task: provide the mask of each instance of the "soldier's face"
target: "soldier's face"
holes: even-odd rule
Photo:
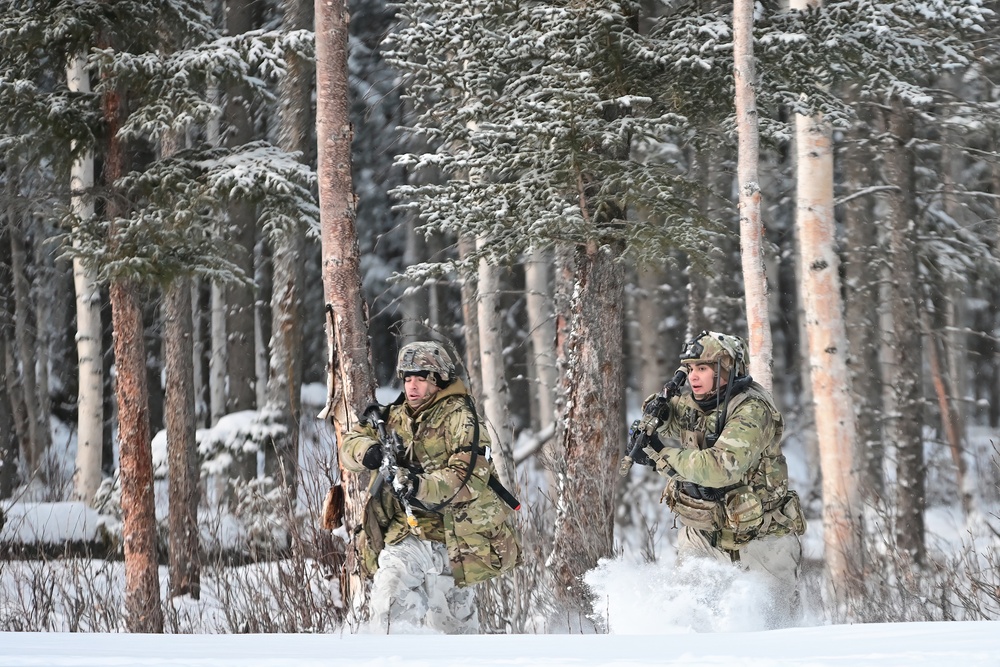
[[[716,368],[715,364],[701,363],[690,365],[688,376],[688,382],[696,399],[701,399],[710,394],[716,389]],[[721,377],[720,381],[723,386],[725,383],[725,379]]]
[[[426,404],[439,389],[437,385],[426,377],[422,377],[419,375],[414,374],[412,375],[407,375],[404,380],[404,391],[407,403],[411,409],[416,409]]]

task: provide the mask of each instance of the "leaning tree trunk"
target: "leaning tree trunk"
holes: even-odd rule
[[[889,382],[894,404],[893,441],[897,451],[896,512],[896,536],[898,549],[916,563],[922,563],[925,558],[924,525],[925,495],[925,468],[922,435],[923,400],[921,380],[922,354],[919,295],[915,240],[917,229],[913,157],[909,143],[912,138],[912,122],[901,100],[894,97],[889,115],[887,145],[884,153],[887,184],[895,187],[890,195],[888,266],[893,278],[889,286],[892,326],[891,345],[896,354],[895,373]]]
[[[753,0],[734,0],[734,69],[736,85],[735,103],[739,141],[738,166],[741,252],[745,290],[746,310],[752,373],[755,380],[770,392],[772,385],[773,356],[767,296],[768,292],[763,253],[763,226],[761,220],[761,194],[758,176],[759,150],[759,133],[755,91],[756,81],[753,42]]]
[[[339,442],[345,432],[353,426],[366,405],[374,401],[375,385],[368,341],[368,314],[361,295],[360,251],[355,224],[356,213],[351,170],[351,127],[349,115],[348,52],[348,13],[346,0],[315,0],[317,96],[318,181],[320,206],[323,280],[328,319],[328,344],[330,355],[328,374],[328,402],[323,414],[332,421]],[[340,466],[340,479],[345,486],[343,520],[349,534],[362,515],[367,476],[348,473]],[[353,553],[348,555],[340,577],[344,601],[360,599],[365,591]]]
[[[103,376],[101,314],[101,299],[96,270],[76,256],[73,260],[73,271],[76,299],[76,337],[79,373],[76,469],[74,475],[74,496],[91,506],[102,479],[103,427],[104,418],[103,401]],[[94,201],[90,192],[94,185],[94,162],[92,152],[75,159],[71,169],[71,209],[82,222],[94,216]],[[85,67],[85,57],[81,54],[73,57],[67,68],[68,87],[72,91],[90,93],[89,74]]]
[[[863,589],[861,499],[855,472],[856,429],[847,368],[847,342],[834,226],[832,129],[821,117],[796,115],[797,198],[796,228],[800,246],[801,276],[800,293],[804,303],[805,327],[808,341],[810,378],[822,476],[825,564],[837,609],[846,610]]]
[[[616,463],[624,449],[622,422],[623,391],[624,273],[615,249],[591,243],[565,251],[559,270],[560,295],[557,324],[557,349],[560,368],[560,417],[557,423],[558,452],[554,467],[559,480],[556,522],[551,556],[547,565],[557,585],[557,593],[562,600],[590,612],[590,595],[581,579],[583,574],[614,553],[613,533],[616,491],[618,480]]]

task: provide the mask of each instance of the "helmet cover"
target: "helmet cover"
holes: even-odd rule
[[[397,361],[397,377],[403,379],[407,373],[436,373],[443,383],[449,383],[455,376],[455,365],[450,356],[443,346],[433,341],[424,341],[407,344],[399,350]]]
[[[680,356],[681,365],[694,365],[699,363],[710,364],[719,364],[724,370],[729,371],[735,363],[736,375],[743,376],[747,374],[749,361],[745,342],[740,337],[714,332],[703,331],[697,337],[685,344]]]

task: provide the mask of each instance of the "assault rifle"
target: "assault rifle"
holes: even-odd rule
[[[387,481],[391,484],[395,495],[405,511],[407,523],[413,531],[418,531],[418,524],[410,502],[405,496],[411,483],[408,478],[405,469],[400,467],[397,462],[397,456],[403,449],[403,445],[396,433],[388,429],[379,411],[375,409],[369,409],[365,415],[365,420],[375,428],[377,433],[382,456],[382,460],[378,473],[378,477],[371,488],[371,496],[377,496],[383,484]]]
[[[680,368],[664,386],[659,394],[645,406],[643,418],[634,422],[630,428],[628,453],[621,460],[619,471],[620,476],[627,475],[639,455],[643,454],[643,450],[656,428],[662,424],[661,411],[668,406],[670,399],[678,395],[687,377],[687,373]]]

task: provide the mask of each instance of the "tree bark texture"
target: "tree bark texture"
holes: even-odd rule
[[[525,265],[525,290],[528,319],[528,325],[536,377],[535,399],[536,427],[540,432],[552,426],[555,417],[554,400],[558,374],[555,346],[556,338],[552,299],[551,277],[552,269],[551,252],[542,250],[532,250]]]
[[[282,481],[293,500],[297,495],[299,424],[301,417],[302,357],[302,327],[301,306],[304,276],[305,230],[298,226],[292,229],[282,230],[273,239],[273,275],[271,299],[271,346],[267,387],[266,412],[269,418],[285,426],[285,435],[275,441],[265,457],[265,473]],[[288,54],[288,72],[282,82],[282,92],[279,110],[279,145],[286,151],[309,154],[308,145],[314,120],[309,102],[313,80],[313,70],[311,64],[292,54]],[[311,29],[313,5],[309,0],[285,0],[283,24],[287,30]]]
[[[874,496],[882,496],[885,490],[883,467],[884,453],[882,438],[882,380],[878,355],[879,346],[878,319],[879,298],[878,273],[872,270],[878,253],[878,242],[871,197],[854,197],[843,203],[842,214],[845,237],[844,259],[845,315],[849,353],[848,364],[852,389],[852,402],[855,408],[860,469],[864,477],[862,492]],[[862,120],[856,121],[848,133],[842,155],[844,182],[849,197],[871,182],[870,153],[860,148],[859,144],[867,139],[865,128],[870,115],[861,107]]]
[[[770,392],[772,385],[773,357],[768,302],[768,290],[763,254],[763,227],[761,219],[761,194],[758,176],[759,154],[759,133],[755,91],[756,79],[753,46],[753,0],[734,0],[734,67],[736,88],[735,103],[739,139],[738,166],[741,249],[750,355],[750,366],[754,379]]]
[[[159,594],[156,523],[154,503],[151,442],[147,412],[148,394],[146,384],[145,350],[140,302],[135,285],[121,279],[113,279],[111,285],[111,297],[116,375],[116,396],[118,404],[121,495],[125,568],[125,602],[128,631],[139,633],[162,633],[163,618]]]
[[[863,510],[858,482],[855,448],[856,428],[847,367],[847,341],[834,226],[832,129],[821,117],[798,115],[796,120],[797,176],[797,202],[796,227],[799,239],[802,283],[800,291],[803,300],[814,413],[822,474],[825,563],[838,607],[842,608],[863,589],[863,576],[861,539],[862,533],[861,519]]]
[[[351,172],[351,147],[352,131],[349,118],[348,52],[349,20],[346,0],[315,0],[317,100],[318,181],[320,203],[323,283],[328,312],[328,343],[330,355],[328,404],[324,414],[332,420],[338,441],[356,423],[357,415],[375,399],[375,385],[368,340],[368,313],[362,298],[359,246],[355,224],[356,207]],[[366,491],[367,475],[354,475],[340,468],[340,479],[345,487],[344,521],[349,532],[360,519]],[[363,586],[357,578],[356,563],[349,557],[341,574],[341,586],[345,601],[364,594]]]
[[[76,299],[76,338],[78,361],[78,408],[76,469],[74,475],[74,497],[91,506],[102,479],[103,427],[104,416],[103,403],[103,373],[100,287],[97,282],[97,272],[77,256],[73,261],[73,275]],[[94,185],[94,160],[91,152],[75,160],[71,168],[71,210],[83,221],[94,216],[94,200],[90,193]],[[67,68],[68,87],[72,91],[89,93],[91,88],[84,54],[79,54],[71,60]]]
[[[915,240],[917,232],[915,195],[913,186],[914,168],[912,149],[909,144],[913,137],[912,122],[902,102],[894,97],[889,115],[887,145],[885,154],[886,183],[897,187],[890,196],[888,266],[894,278],[889,286],[892,323],[892,346],[896,353],[894,374],[889,383],[893,394],[895,416],[892,441],[896,444],[897,473],[896,494],[896,536],[898,549],[915,562],[922,563],[925,558],[924,523],[926,473],[922,439],[923,407],[922,384],[922,352]]]
[[[165,332],[164,339],[166,387],[166,421],[169,483],[169,568],[171,596],[189,595],[196,600],[200,598],[200,551],[197,513],[199,502],[199,475],[196,438],[194,385],[193,378],[193,329],[191,299],[191,280],[185,277],[177,277],[165,288],[164,309]]]
[[[509,406],[509,394],[504,365],[504,346],[502,325],[500,268],[487,264],[486,259],[480,259],[477,284],[478,323],[483,389],[483,400],[481,407],[491,437],[495,464],[502,483],[509,489],[516,488],[516,477],[511,451],[511,442],[513,430]],[[489,243],[488,239],[481,237],[477,239],[477,247],[481,252]]]
[[[618,480],[617,465],[624,449],[622,351],[624,328],[624,272],[613,249],[592,242],[586,246],[563,250],[560,271],[560,294],[557,309],[557,346],[560,368],[560,417],[557,421],[557,441],[560,445],[555,465],[558,482],[557,514],[552,552],[547,566],[555,581],[558,595],[565,601],[590,611],[589,592],[581,580],[583,574],[597,565],[600,559],[612,556],[614,550],[613,527]]]
[[[463,333],[465,344],[465,365],[469,391],[478,405],[483,405],[482,360],[480,349],[480,339],[478,319],[478,303],[476,299],[477,290],[476,277],[470,273],[461,277],[461,292],[463,323]],[[475,237],[464,235],[458,239],[458,248],[460,257],[463,261],[475,252]]]

